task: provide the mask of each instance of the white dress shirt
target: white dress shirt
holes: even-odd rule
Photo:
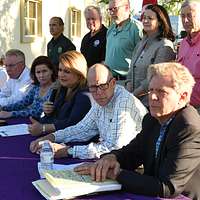
[[[75,145],[73,148],[73,157],[76,157],[84,159],[89,158],[98,158],[101,154],[109,152],[114,149],[118,149],[127,144],[134,138],[141,129],[142,120],[144,116],[147,112],[146,109],[140,101],[125,89],[122,86],[116,85],[114,95],[109,103],[105,106],[101,106],[96,103],[93,104],[92,107],[86,116],[77,124],[73,126],[58,131],[54,133],[55,138],[55,142],[61,143],[74,142],[80,142],[87,141],[94,136],[99,134],[100,138],[100,142],[96,143],[92,142],[87,145]]]
[[[10,104],[12,104],[20,100],[25,96],[27,92],[30,87],[31,81],[30,75],[30,71],[26,66],[18,79],[11,79],[9,78],[8,80],[2,89],[1,88],[0,95],[0,106],[4,106]]]
[[[5,84],[7,81],[9,77],[6,71],[5,67],[0,67],[0,92],[1,90],[1,89]]]

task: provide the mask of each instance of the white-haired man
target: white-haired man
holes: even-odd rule
[[[190,103],[197,108],[199,113],[200,113],[200,50],[199,52],[200,46],[200,1],[198,0],[186,0],[182,5],[181,9],[181,13],[182,23],[184,28],[187,33],[187,36],[181,41],[178,54],[178,61],[189,69],[194,78],[196,83],[193,89],[193,90]]]
[[[1,89],[0,94],[0,106],[4,106],[10,104],[12,104],[20,100],[26,95],[28,90],[30,89],[31,81],[30,75],[30,71],[26,65],[25,62],[25,56],[23,52],[21,50],[17,49],[11,49],[6,52],[4,62],[7,73],[9,77],[8,81],[7,81]]]
[[[81,52],[85,57],[89,68],[90,67],[96,63],[100,63],[105,60],[106,44],[106,37],[107,29],[102,23],[102,17],[101,12],[99,7],[93,6],[88,6],[87,8],[86,6],[84,13],[87,26],[90,31],[90,32],[85,35],[82,40],[81,47]]]
[[[91,174],[93,179],[97,181],[102,181],[106,178],[110,178],[116,180],[122,184],[122,188],[127,191],[136,194],[159,197],[169,198],[173,198],[177,196],[181,193],[195,200],[200,199],[200,192],[199,188],[200,182],[200,150],[199,146],[200,142],[200,117],[198,113],[189,103],[192,90],[195,82],[192,76],[187,68],[178,63],[161,63],[150,66],[148,75],[150,83],[149,86],[149,103],[150,113],[145,116],[143,120],[143,126],[141,132],[126,146],[118,150],[113,151],[109,154],[101,155],[102,158],[93,164],[89,164],[76,168],[75,171],[84,174]],[[144,167],[144,173],[140,174],[135,171],[142,163]]]

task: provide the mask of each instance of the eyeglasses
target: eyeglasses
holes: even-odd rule
[[[110,12],[117,12],[121,6],[122,7],[126,5],[122,5],[120,6],[113,7],[111,8],[107,8],[107,11]]]
[[[7,67],[11,68],[14,67],[18,64],[24,62],[22,61],[18,61],[17,63],[13,64],[8,64],[10,65],[5,64],[5,67],[9,68]]]
[[[109,87],[110,82],[114,79],[112,77],[109,81],[103,84],[96,85],[90,86],[88,86],[90,92],[92,93],[96,93],[98,89],[103,90],[104,91],[108,89]]]

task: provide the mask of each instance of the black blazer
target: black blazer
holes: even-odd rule
[[[83,119],[90,109],[91,108],[92,100],[91,94],[89,93],[87,89],[79,89],[73,97],[73,98],[68,101],[65,100],[65,96],[67,91],[67,88],[62,87],[58,96],[55,101],[55,94],[56,90],[52,92],[52,95],[50,99],[50,100],[54,102],[54,106],[55,108],[54,112],[50,115],[48,116],[46,115],[42,118],[40,120],[41,123],[53,123],[55,126],[56,130],[58,130],[66,128],[66,127],[74,125]],[[52,98],[54,95],[53,99]]]
[[[152,196],[158,196],[168,198],[173,198],[181,193],[194,199],[200,199],[200,121],[200,117],[196,110],[191,106],[187,106],[179,111],[173,119],[166,130],[165,137],[160,147],[157,158],[155,158],[155,145],[159,136],[160,128],[159,122],[148,114],[144,117],[142,131],[126,146],[119,150],[112,151],[117,157],[122,169],[117,179],[122,185],[124,190],[137,194]],[[142,164],[144,167],[144,174],[141,175],[133,170]]]

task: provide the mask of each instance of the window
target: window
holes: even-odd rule
[[[42,0],[21,0],[21,23],[21,41],[24,42],[33,42],[37,36],[42,36]]]
[[[70,15],[69,20],[70,18],[69,26],[70,24],[70,36],[71,38],[76,37],[81,37],[81,11],[74,8],[70,8],[69,11]]]

